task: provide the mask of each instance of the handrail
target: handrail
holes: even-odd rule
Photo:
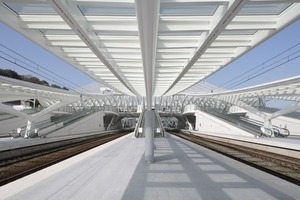
[[[163,125],[161,121],[161,119],[157,110],[156,109],[154,110],[156,117],[156,118],[158,122],[159,126],[161,130],[160,130],[162,134],[162,137],[165,137],[165,131]]]
[[[11,131],[10,130],[10,135],[15,138],[17,137],[21,137],[27,134],[28,135],[32,135],[33,137],[38,136],[38,132],[42,130],[52,126],[56,124],[63,123],[63,125],[65,125],[75,121],[89,114],[91,114],[95,112],[96,111],[90,110],[85,110],[79,113],[74,113],[70,115],[65,115],[58,117],[57,118],[53,120],[49,119],[41,121],[37,123],[36,122],[36,127],[33,133],[26,131],[26,126],[15,129]],[[62,127],[58,127],[56,128],[60,128]]]
[[[236,126],[257,136],[261,136],[261,132],[260,127],[262,125],[252,123],[249,121],[238,119],[231,116],[226,115],[224,114],[211,111],[206,111],[206,112],[219,118],[227,122],[227,123],[231,123],[231,124]]]
[[[139,129],[143,120],[144,116],[145,109],[143,109],[141,113],[137,124],[136,125],[134,132],[135,137],[138,137],[139,131]]]

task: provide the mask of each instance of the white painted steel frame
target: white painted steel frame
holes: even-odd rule
[[[104,111],[123,112],[136,112],[138,105],[142,105],[143,98],[139,97],[131,96],[126,95],[126,96],[117,94],[113,95],[107,95],[95,94],[83,95],[79,92],[63,90],[40,85],[18,80],[0,76],[0,110],[11,114],[17,116],[25,118],[29,120],[33,121],[43,115],[51,112],[59,108],[64,106],[68,106],[77,109],[81,109],[84,107],[95,107]],[[44,109],[39,112],[32,115],[27,114],[21,111],[16,110],[7,102],[22,100],[29,100],[32,99],[37,99]]]
[[[210,99],[222,102],[229,103],[230,105],[234,105],[244,109],[258,116],[267,121],[282,115],[299,110],[300,108],[300,76],[282,80],[260,85],[242,89],[215,93],[208,94],[190,95],[188,97],[190,100],[186,102],[184,106],[191,104],[195,104],[200,99]],[[265,99],[276,99],[287,100],[295,103],[294,104],[275,112],[276,113],[267,114],[258,110],[252,106],[249,100],[253,100],[254,99],[258,100],[262,98]]]
[[[102,0],[0,0],[0,20],[6,24],[102,84],[113,89],[118,93],[136,96],[147,96],[148,109],[153,105],[152,96],[174,95],[200,82],[293,22],[300,18],[300,0],[243,0],[205,0],[157,0],[153,1],[141,0],[118,0],[112,1]]]

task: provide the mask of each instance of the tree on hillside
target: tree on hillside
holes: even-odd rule
[[[55,88],[62,89],[61,87],[55,84],[51,84],[51,87]]]
[[[27,81],[32,83],[41,84],[41,80],[39,78],[31,76],[32,75],[25,75],[27,76],[23,76],[23,80]]]
[[[22,80],[22,79],[17,72],[14,71],[9,69],[0,69],[0,75],[7,77],[13,78],[15,79]]]
[[[42,80],[41,83],[41,85],[48,86],[50,86],[48,82],[44,80]]]
[[[39,78],[29,75],[20,75],[16,72],[12,70],[8,69],[0,69],[0,76],[3,76],[16,79],[25,81],[41,85],[48,86],[55,88],[60,89],[69,90],[69,89],[65,87],[61,88],[60,86],[55,84],[51,84],[51,86],[50,86],[48,82],[44,80],[40,80]]]

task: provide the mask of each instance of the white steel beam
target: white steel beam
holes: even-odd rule
[[[144,74],[147,102],[147,110],[150,111],[152,107],[152,103],[154,79],[156,52],[157,41],[158,27],[160,0],[136,0],[136,9],[138,24],[139,35],[140,39],[140,43],[142,55]]]
[[[96,36],[89,32],[87,27],[84,27],[85,23],[78,23],[86,21],[83,16],[79,16],[79,14],[75,14],[75,9],[70,8],[71,4],[64,0],[48,0],[50,1],[52,6],[56,11],[72,29],[81,39],[92,51],[101,61],[112,73],[129,91],[136,95],[138,95],[138,94],[126,81],[120,74],[120,72],[116,70],[100,51],[97,45],[98,41],[96,40]]]
[[[218,36],[232,20],[241,9],[246,2],[249,2],[246,0],[245,1],[239,0],[234,0],[236,1],[231,1],[222,17],[209,33],[207,37],[204,42],[181,72],[172,84],[166,91],[164,95],[168,93],[181,79],[205,52],[215,40]]]

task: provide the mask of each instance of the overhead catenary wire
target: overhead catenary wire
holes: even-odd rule
[[[261,69],[260,69],[253,73],[249,75],[248,76],[248,77],[233,83],[233,84],[230,85],[229,89],[233,88],[257,77],[268,72],[281,66],[287,63],[296,59],[300,56],[300,54],[298,55],[296,54],[300,53],[300,50],[298,50],[298,51],[281,59],[274,62],[270,64],[265,66]],[[273,66],[275,67],[272,67]],[[270,68],[271,67],[273,68]]]
[[[252,77],[240,82],[236,83],[236,84],[231,86],[231,88],[233,88],[237,86],[253,79],[272,70],[273,70],[287,63],[300,57],[300,55],[297,55],[297,56],[290,58],[282,63],[278,64],[273,67],[266,70],[256,75],[252,76]]]
[[[13,50],[7,47],[2,44],[0,44],[0,46],[13,53],[19,56],[23,59],[36,66],[33,66],[9,54],[2,51],[0,51],[0,53],[1,53],[7,57],[1,56],[0,57],[0,58],[18,66],[28,71],[46,79],[47,80],[63,86],[68,86],[70,90],[76,91],[77,93],[81,93],[83,92],[78,92],[78,88],[85,93],[89,93],[92,91],[89,91],[74,83],[61,76],[60,75],[55,73],[27,58]],[[37,70],[42,73],[36,72],[35,70]],[[42,71],[41,69],[45,70],[47,72]],[[45,74],[46,75],[42,75],[41,73]]]
[[[262,75],[291,61],[294,60],[300,56],[294,55],[298,53],[299,53],[300,49],[295,52],[290,53],[285,57],[270,64],[267,64],[279,57],[293,50],[299,46],[300,42],[296,44],[283,51],[264,62],[258,65],[239,75],[220,85],[219,88],[224,88],[231,89],[237,86],[249,81]],[[275,64],[275,67],[271,67],[274,66]]]
[[[19,67],[24,69],[32,73],[44,78],[49,81],[52,81],[58,84],[57,82],[52,80],[45,76],[36,72],[36,71],[29,69],[22,65],[16,62],[13,62],[13,61],[6,58],[2,56],[0,56],[0,58],[6,61],[18,66]],[[75,90],[70,88],[70,90],[74,91],[79,94],[81,94],[81,93]]]

